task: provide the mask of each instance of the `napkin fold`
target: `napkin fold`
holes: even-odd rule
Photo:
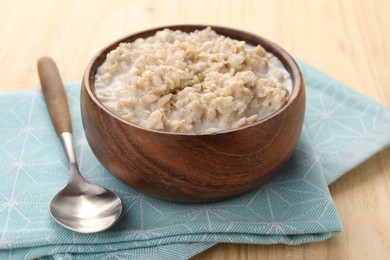
[[[64,229],[52,220],[48,212],[48,204],[52,196],[65,185],[69,176],[68,163],[50,121],[40,89],[0,95],[0,259],[29,259],[33,258],[54,259],[92,259],[97,258],[156,259],[183,259],[188,258],[220,242],[264,244],[284,243],[297,244],[323,240],[343,231],[327,186],[343,174],[377,152],[386,148],[390,143],[390,111],[301,61],[297,60],[304,76],[306,85],[307,103],[304,125],[297,147],[291,158],[275,177],[264,185],[239,197],[219,202],[198,204],[181,204],[154,199],[133,190],[111,176],[99,163],[88,146],[82,127],[79,104],[80,83],[67,84],[66,89],[72,120],[76,153],[81,171],[87,180],[108,188],[118,194],[123,200],[124,211],[117,224],[109,230],[94,234],[80,234]]]

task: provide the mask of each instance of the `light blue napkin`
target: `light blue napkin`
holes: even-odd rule
[[[341,232],[342,228],[329,192],[327,185],[352,168],[390,144],[390,114],[389,110],[350,89],[306,64],[298,60],[306,82],[307,104],[304,127],[295,152],[290,160],[271,181],[255,190],[236,198],[220,202],[204,204],[178,204],[154,199],[136,192],[111,176],[97,161],[89,148],[82,129],[79,104],[80,83],[66,85],[72,119],[77,157],[82,173],[89,181],[107,187],[119,195],[124,203],[124,212],[116,226],[107,231],[95,234],[80,234],[66,230],[52,220],[48,212],[48,202],[55,193],[65,185],[69,175],[66,158],[50,121],[40,90],[25,91],[0,95],[0,259],[29,259],[33,258],[76,259],[112,258],[139,259],[186,259],[220,242],[267,244],[281,243],[296,244],[323,240]]]

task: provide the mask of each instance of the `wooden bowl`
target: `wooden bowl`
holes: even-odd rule
[[[81,98],[82,119],[86,137],[92,150],[98,159],[109,172],[128,185],[138,191],[157,198],[179,202],[207,202],[220,200],[236,196],[258,187],[276,173],[289,158],[294,150],[302,127],[305,107],[305,97],[304,82],[299,68],[290,55],[275,43],[254,34],[223,27],[211,26],[217,33],[255,45],[259,44],[279,58],[292,76],[293,90],[287,103],[282,108],[266,118],[251,125],[236,129],[210,134],[185,134],[164,132],[146,129],[126,122],[105,108],[95,96],[94,87],[94,77],[97,69],[106,58],[106,54],[117,47],[120,42],[131,42],[138,38],[152,36],[156,31],[166,28],[188,32],[207,27],[202,25],[178,25],[157,28],[137,33],[119,40],[105,48],[94,57],[86,69],[82,83]]]

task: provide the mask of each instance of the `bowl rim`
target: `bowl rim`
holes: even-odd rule
[[[146,131],[165,135],[188,136],[212,136],[230,133],[254,127],[278,116],[284,112],[290,105],[296,101],[299,95],[305,88],[303,77],[298,65],[289,53],[277,44],[270,40],[261,36],[242,30],[229,27],[215,25],[201,24],[176,24],[157,27],[139,31],[120,38],[106,46],[95,54],[89,62],[83,76],[82,82],[90,99],[102,110],[111,117],[125,124],[138,129]],[[240,38],[247,38],[244,42],[255,45],[260,44],[267,52],[271,52],[281,61],[283,65],[290,74],[292,81],[292,91],[286,103],[279,109],[267,116],[251,124],[236,128],[223,130],[211,133],[188,133],[172,132],[156,130],[143,127],[127,121],[105,107],[96,96],[94,89],[92,89],[97,68],[103,63],[108,53],[118,47],[121,42],[131,42],[138,38],[141,38],[153,36],[156,32],[164,29],[179,30],[183,30],[183,28],[188,28],[190,32],[207,28],[208,27],[226,37],[238,40],[243,40]]]

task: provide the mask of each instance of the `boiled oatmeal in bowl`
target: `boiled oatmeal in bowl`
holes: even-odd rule
[[[187,24],[153,28],[128,35],[111,43],[96,54],[85,69],[80,96],[80,106],[84,132],[91,150],[107,171],[133,189],[156,198],[178,202],[210,202],[234,197],[253,189],[267,181],[283,166],[293,153],[302,128],[305,109],[305,85],[300,69],[290,54],[278,45],[261,36],[227,27]]]
[[[281,108],[287,101],[292,90],[292,81],[290,75],[279,59],[260,45],[254,46],[219,34],[208,27],[187,33],[179,30],[163,29],[146,38],[139,38],[132,42],[124,42],[108,53],[105,60],[97,69],[94,83],[96,96],[105,107],[125,121],[144,128],[168,132],[203,134],[233,129],[252,124],[266,117]]]

